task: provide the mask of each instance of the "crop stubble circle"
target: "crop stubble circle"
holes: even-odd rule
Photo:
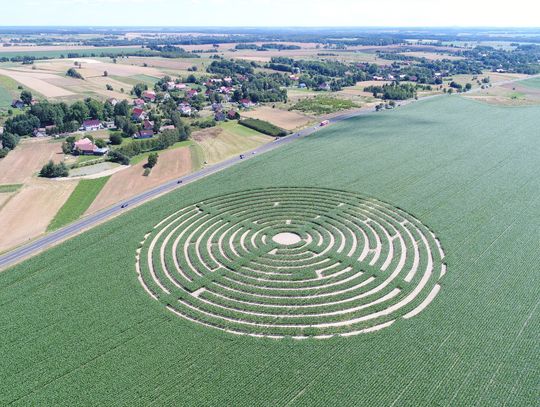
[[[171,312],[190,321],[232,333],[263,337],[326,338],[334,336],[349,336],[381,329],[389,326],[400,318],[411,318],[423,310],[433,299],[440,289],[438,282],[445,273],[444,252],[439,241],[432,231],[405,211],[375,199],[348,192],[316,188],[287,187],[251,190],[215,197],[181,209],[160,222],[144,238],[136,255],[136,268],[140,283],[151,297],[163,303]]]

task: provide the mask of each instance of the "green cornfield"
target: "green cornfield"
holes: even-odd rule
[[[451,96],[422,101],[391,111],[358,117],[328,127],[313,135],[247,161],[147,203],[0,274],[0,405],[209,406],[432,406],[538,405],[540,302],[540,145],[538,138],[540,107],[496,107]],[[267,202],[287,227],[270,224],[273,232],[291,232],[304,217],[316,215],[312,229],[295,229],[299,236],[322,236],[323,241],[336,239],[332,259],[340,263],[343,278],[348,278],[346,253],[358,253],[359,248],[339,241],[341,234],[373,228],[372,243],[389,231],[414,238],[405,246],[409,248],[426,236],[419,267],[431,259],[437,267],[445,266],[445,277],[425,283],[429,290],[437,284],[441,289],[426,308],[408,320],[399,313],[385,329],[345,336],[349,328],[304,328],[314,321],[304,310],[287,314],[278,295],[271,296],[252,275],[241,275],[226,287],[222,280],[239,271],[240,259],[230,262],[243,243],[263,248],[264,241],[236,229],[221,233],[232,244],[221,253],[217,229],[231,221],[244,227],[254,218],[262,229],[268,215],[256,205]],[[188,293],[163,292],[156,282],[167,278],[164,265],[174,265],[175,258],[190,280],[177,282],[190,293],[199,293],[200,287],[221,287],[199,295],[185,306],[176,302]],[[169,239],[159,231],[179,225],[191,215],[199,217],[185,229],[193,238],[183,237],[181,227]],[[293,243],[281,266],[290,267],[306,258]],[[196,277],[185,261],[203,263],[216,272]],[[299,326],[275,328],[275,324],[297,312]],[[264,327],[241,328],[236,321],[245,310],[254,313],[244,320]],[[271,259],[264,256],[255,272],[272,274]],[[278,309],[266,315],[248,296],[261,295],[260,304]],[[286,304],[328,310],[322,306],[286,298]],[[360,268],[365,274],[377,279],[376,261]],[[342,322],[345,318],[331,316],[320,322]],[[309,272],[323,272],[310,266],[300,279],[310,278]],[[408,290],[400,280],[392,289]],[[323,220],[334,233],[325,235]],[[169,248],[159,262],[160,247]],[[246,212],[252,198],[255,212]],[[393,235],[386,240],[397,243],[400,238]],[[345,306],[339,305],[331,309],[340,313]],[[351,214],[362,208],[358,220]],[[322,221],[315,212],[325,210]],[[228,317],[225,324],[215,315]],[[271,288],[285,289],[276,282]],[[288,284],[297,284],[295,275]]]

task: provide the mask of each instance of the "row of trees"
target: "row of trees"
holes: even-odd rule
[[[417,97],[416,86],[412,84],[406,84],[394,82],[393,83],[380,86],[369,86],[364,88],[364,91],[368,92],[372,92],[374,97],[380,97],[385,100],[404,100]]]
[[[156,137],[150,139],[136,140],[130,143],[120,147],[114,150],[115,154],[112,158],[116,161],[123,163],[124,157],[130,158],[139,154],[151,151],[163,150],[168,148],[178,142],[187,140],[187,135],[183,134],[177,129],[165,130]]]
[[[114,107],[110,102],[101,102],[92,98],[88,98],[83,101],[77,101],[70,105],[63,102],[57,103],[53,103],[45,101],[32,105],[28,111],[22,114],[9,118],[4,125],[5,131],[21,136],[27,136],[32,134],[33,130],[40,127],[51,126],[49,132],[55,134],[76,131],[80,126],[83,121],[89,118],[103,120],[111,119],[117,116],[129,117],[131,109],[127,101],[118,102]]]

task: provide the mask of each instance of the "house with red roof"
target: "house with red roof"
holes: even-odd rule
[[[192,89],[188,91],[187,91],[186,95],[188,96],[186,97],[192,98],[198,96],[199,92],[197,90],[193,89]]]
[[[147,90],[143,92],[141,96],[143,100],[147,101],[148,102],[155,102],[156,98],[156,92]]]
[[[180,103],[178,107],[178,111],[183,115],[190,116],[192,113],[192,108],[189,104],[185,103]]]
[[[82,128],[85,131],[96,131],[102,129],[103,127],[100,120],[94,119],[90,119],[92,120],[87,120],[83,121]]]
[[[146,118],[146,114],[144,110],[144,109],[137,107],[133,109],[132,114],[132,120],[137,121],[141,121],[145,119]]]
[[[144,119],[143,124],[143,129],[146,130],[153,130],[154,126],[154,121],[151,121],[147,119]]]
[[[94,143],[88,138],[84,138],[80,140],[79,140],[74,143],[74,151],[78,152],[80,154],[85,155],[89,155],[93,154],[96,147]]]
[[[145,102],[143,99],[138,98],[134,100],[133,103],[135,106],[140,107],[144,106]]]
[[[241,99],[239,102],[239,104],[245,108],[249,108],[257,105],[249,99],[245,98],[246,99]]]

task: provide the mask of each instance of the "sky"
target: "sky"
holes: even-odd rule
[[[50,26],[54,25],[75,26],[282,26],[353,26],[357,27],[374,26],[422,27],[443,26],[540,27],[540,0],[329,0],[0,0],[0,26],[30,25]]]

